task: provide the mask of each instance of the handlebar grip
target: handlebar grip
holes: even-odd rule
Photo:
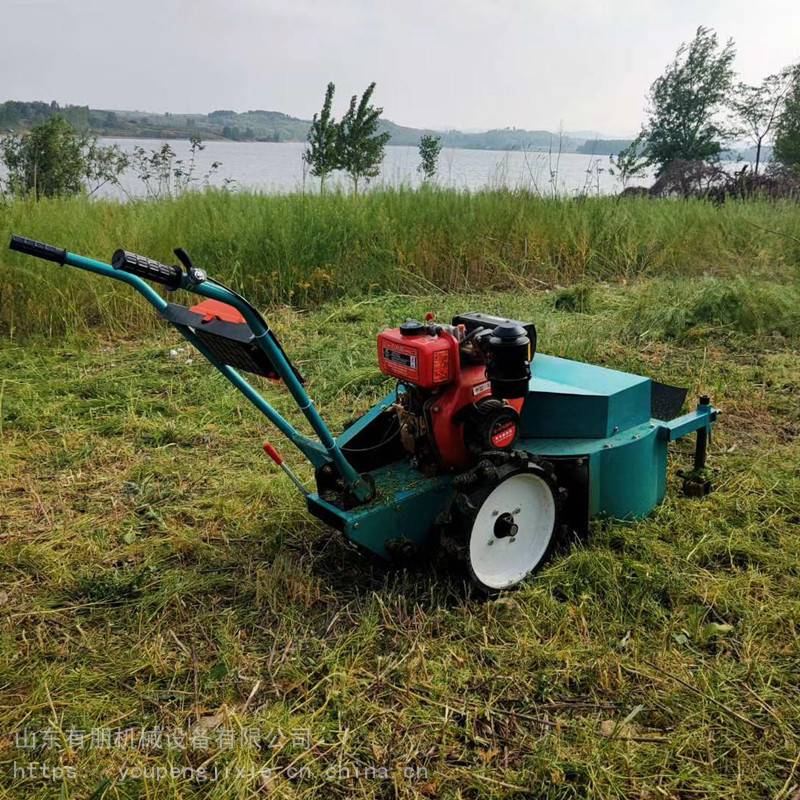
[[[183,273],[180,267],[175,265],[166,265],[152,259],[119,249],[113,255],[111,263],[114,268],[133,274],[144,279],[160,283],[171,289],[179,288]]]
[[[63,265],[66,260],[66,250],[21,236],[12,235],[9,245],[9,249]]]

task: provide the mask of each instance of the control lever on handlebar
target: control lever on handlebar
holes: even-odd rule
[[[193,285],[197,285],[203,282],[207,279],[207,275],[205,271],[199,268],[195,267],[187,251],[180,247],[174,249],[174,253],[186,270],[187,277]]]

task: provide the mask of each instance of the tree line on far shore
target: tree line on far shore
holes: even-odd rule
[[[791,65],[753,85],[737,82],[733,64],[736,52],[732,39],[722,46],[713,30],[700,26],[691,42],[681,44],[673,60],[649,88],[646,121],[636,139],[611,158],[611,172],[619,177],[626,193],[656,196],[700,196],[721,199],[730,196],[800,197],[800,63]],[[7,173],[0,192],[13,196],[38,198],[96,192],[107,183],[119,186],[121,173],[132,168],[150,198],[168,197],[206,183],[221,165],[216,161],[204,176],[197,175],[195,158],[204,146],[197,135],[192,137],[189,159],[179,159],[168,143],[148,152],[139,146],[129,155],[116,145],[102,146],[94,135],[76,130],[75,121],[57,112],[26,133],[6,135],[0,142],[0,159]],[[336,85],[328,83],[322,106],[309,127],[303,161],[311,175],[319,179],[321,192],[332,173],[341,172],[349,176],[354,193],[379,175],[390,133],[378,129],[383,108],[371,104],[376,83],[370,83],[361,96],[353,95],[347,109],[338,122],[332,113]],[[420,136],[418,170],[426,183],[435,179],[443,140],[433,133]],[[755,148],[755,162],[734,171],[720,167],[720,158],[727,145],[745,139]],[[648,189],[628,185],[633,179],[654,173],[656,182]],[[764,147],[772,144],[772,158],[762,171]]]

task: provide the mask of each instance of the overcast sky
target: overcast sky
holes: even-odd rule
[[[319,107],[327,81],[336,82],[340,110],[352,93],[377,80],[376,99],[389,119],[405,125],[473,129],[512,126],[536,129],[597,130],[610,134],[632,134],[641,123],[645,92],[678,47],[701,24],[715,28],[722,39],[734,37],[738,50],[737,67],[743,79],[753,82],[800,57],[800,0],[593,0],[329,0],[0,0],[0,99],[48,100],[107,108],[204,113],[218,108],[278,110],[307,119]]]

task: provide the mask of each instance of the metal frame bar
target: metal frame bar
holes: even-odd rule
[[[356,498],[363,500],[370,496],[372,490],[347,460],[288,361],[269,333],[269,328],[251,305],[227,289],[211,281],[195,284],[184,275],[181,286],[184,290],[231,305],[241,312],[255,337],[255,341],[268,357],[319,439],[318,443],[302,434],[261,396],[253,386],[233,368],[218,361],[198,339],[189,332],[177,326],[182,335],[274,425],[292,442],[315,467],[333,463]],[[167,309],[168,303],[141,278],[90,258],[66,252],[65,264],[128,284],[140,294],[160,313]]]
[[[668,441],[674,441],[702,428],[710,430],[711,425],[716,419],[719,410],[708,404],[698,405],[698,409],[668,421],[657,420],[657,425],[660,435]]]

